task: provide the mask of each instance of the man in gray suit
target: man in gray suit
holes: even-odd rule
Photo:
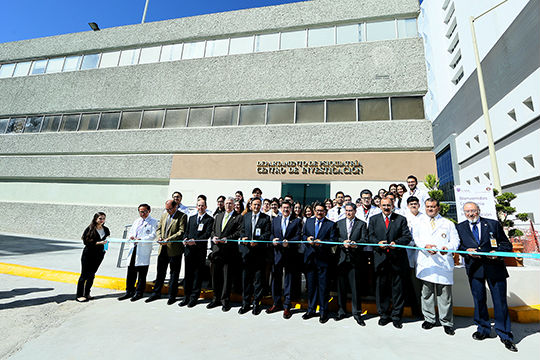
[[[336,320],[343,320],[346,316],[347,290],[347,283],[351,290],[352,304],[352,313],[354,318],[359,325],[365,326],[365,322],[361,317],[361,304],[359,287],[358,281],[361,277],[359,273],[360,266],[359,260],[362,250],[356,243],[363,243],[367,242],[368,235],[367,226],[365,222],[356,218],[356,205],[350,202],[345,204],[345,212],[346,218],[338,221],[337,224],[338,241],[342,244],[338,246],[337,251],[338,265],[337,270],[338,292],[338,300],[339,310]]]

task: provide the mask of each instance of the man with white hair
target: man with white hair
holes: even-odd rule
[[[477,326],[477,331],[472,334],[473,339],[481,341],[490,336],[491,326],[486,300],[486,281],[489,287],[494,306],[495,330],[500,339],[508,350],[514,352],[518,351],[514,343],[506,296],[507,292],[507,285],[506,278],[509,276],[503,259],[495,256],[485,256],[475,255],[475,252],[512,252],[512,246],[498,221],[480,217],[480,209],[477,203],[467,202],[463,209],[467,219],[456,226],[460,239],[460,250],[470,252],[464,258],[474,303],[474,320]]]

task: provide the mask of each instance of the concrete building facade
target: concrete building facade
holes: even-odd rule
[[[540,149],[537,144],[540,133],[540,41],[538,35],[540,28],[540,1],[509,0],[475,21],[475,26],[502,188],[503,192],[514,192],[518,197],[511,203],[520,212],[528,213],[537,225],[540,218]],[[434,149],[437,159],[438,174],[449,197],[453,196],[453,186],[459,184],[491,184],[493,177],[487,146],[487,138],[482,110],[469,20],[470,16],[478,16],[502,1],[495,0],[476,2],[460,0],[440,1],[424,1],[421,6],[419,29],[425,42],[429,89],[425,99],[426,115],[433,123]]]
[[[287,191],[317,191],[317,196],[327,196],[341,189],[356,198],[364,187],[376,190],[414,174],[421,178],[436,171],[431,124],[424,116],[422,98],[427,90],[423,43],[417,32],[418,1],[338,1],[316,0],[171,20],[0,44],[0,203],[5,212],[0,231],[63,238],[78,238],[95,211],[105,211],[115,237],[136,217],[136,205],[145,202],[155,207],[156,217],[174,189],[183,192],[185,205],[194,205],[197,194],[206,194],[212,207],[218,194],[231,195],[240,188],[248,196],[255,185],[263,189],[263,196],[278,196]]]

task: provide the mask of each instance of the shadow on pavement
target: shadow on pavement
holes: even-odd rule
[[[0,235],[0,251],[10,253],[10,255],[23,255],[40,253],[49,252],[62,251],[81,248],[83,246],[74,246],[74,243],[60,240],[42,239],[5,235]]]
[[[9,291],[0,291],[0,299],[5,299],[28,294],[36,292],[40,292],[54,290],[54,288],[20,288],[18,289],[13,289]]]
[[[75,294],[60,294],[54,296],[39,298],[28,299],[22,300],[18,300],[5,304],[0,304],[0,310],[19,308],[46,304],[51,303],[55,303],[60,304],[70,300],[75,300]]]
[[[516,344],[518,344],[525,338],[536,333],[540,333],[540,324],[537,323],[536,326],[532,327],[528,326],[524,327],[518,325],[531,325],[529,324],[512,324],[512,329],[514,336],[514,340]]]
[[[531,327],[532,324],[528,324],[512,323],[512,332],[514,336],[514,341],[517,345],[525,338],[536,333],[540,333],[540,324],[535,324]],[[470,332],[470,337],[476,330],[476,326],[474,322],[473,318],[460,316],[454,318],[454,325],[456,332],[460,329],[468,329]],[[496,333],[494,328],[495,324],[493,319],[491,319],[492,330],[489,338],[485,340],[489,342],[489,339],[497,340],[498,342],[498,337]]]

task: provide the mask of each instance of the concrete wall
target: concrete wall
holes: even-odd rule
[[[140,182],[168,182],[171,167],[172,155],[146,155],[142,154],[132,155],[127,154],[119,155],[102,155],[98,144],[91,148],[87,147],[86,151],[98,153],[90,155],[53,155],[59,150],[55,147],[49,148],[50,152],[44,149],[36,151],[27,143],[28,147],[26,153],[34,152],[41,155],[0,156],[0,178],[27,178],[31,179],[40,178],[89,179],[136,179]],[[23,146],[25,140],[32,141],[31,137],[11,138]],[[0,152],[7,155],[15,154],[7,148]],[[47,134],[34,138],[41,142],[47,138]],[[15,140],[22,140],[22,144]]]
[[[324,99],[328,98],[402,94],[424,94],[427,88],[421,38],[406,39],[299,49],[148,64],[14,78],[0,79],[2,94],[0,98],[0,115],[23,115],[77,111],[122,109],[250,102],[295,99]]]
[[[123,157],[107,157],[105,162],[123,159],[125,154],[142,154],[200,153],[223,152],[267,152],[356,151],[431,150],[433,143],[430,122],[425,120],[401,120],[397,121],[370,121],[354,123],[298,124],[290,125],[213,127],[140,130],[125,130],[26,134],[6,135],[1,136],[0,147],[0,155],[10,155],[0,158],[0,171],[17,163],[9,163],[12,156],[32,155],[85,154],[117,154]],[[149,158],[134,159],[135,163],[144,164]],[[156,157],[160,162],[167,160],[162,157]],[[19,170],[7,170],[12,173]]]
[[[41,237],[76,240],[80,239],[84,230],[90,223],[95,213],[101,211],[107,214],[106,225],[111,231],[111,237],[122,237],[124,226],[132,223],[138,217],[137,206],[92,206],[61,204],[51,204],[8,202],[0,202],[4,213],[1,232]],[[164,207],[152,209],[152,215],[158,219]]]

